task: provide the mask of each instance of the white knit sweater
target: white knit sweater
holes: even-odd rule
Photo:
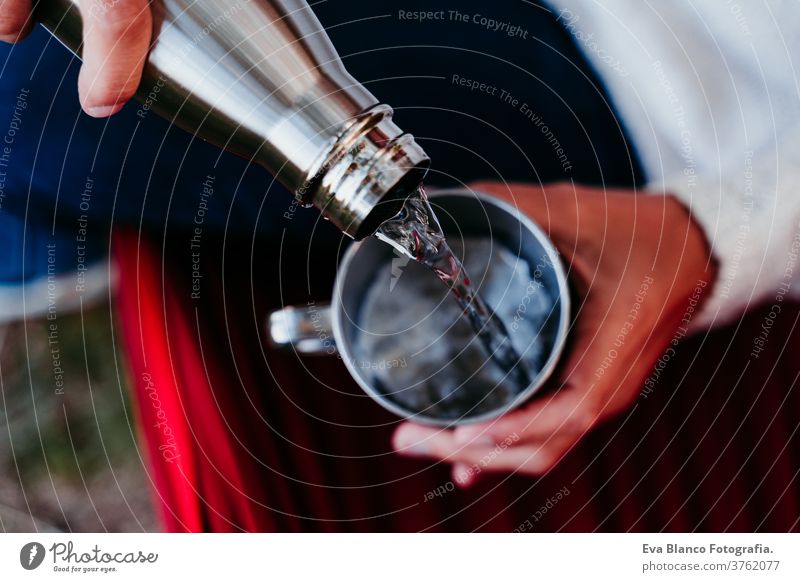
[[[641,158],[650,191],[673,193],[683,200],[703,227],[721,266],[712,296],[694,324],[706,326],[724,323],[763,299],[778,306],[787,295],[797,295],[799,285],[793,285],[800,268],[796,263],[800,246],[800,28],[800,5],[797,1],[759,0],[553,0],[549,3],[601,77]]]

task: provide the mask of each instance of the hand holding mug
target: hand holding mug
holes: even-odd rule
[[[633,404],[654,364],[676,335],[687,307],[699,290],[710,290],[716,272],[705,237],[686,209],[672,196],[636,195],[629,191],[592,188],[570,184],[539,186],[519,184],[482,183],[472,186],[512,203],[534,219],[551,237],[562,256],[580,299],[575,307],[576,322],[570,331],[573,341],[557,383],[559,389],[497,419],[447,430],[406,422],[396,429],[393,446],[402,455],[439,459],[453,464],[454,481],[467,486],[481,470],[516,472],[537,476],[550,470],[589,430]]]

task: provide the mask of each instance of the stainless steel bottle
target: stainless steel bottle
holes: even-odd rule
[[[305,205],[314,205],[341,230],[357,240],[372,233],[382,221],[397,212],[405,196],[421,182],[430,161],[411,135],[405,133],[392,122],[392,109],[383,104],[347,73],[328,37],[310,8],[303,0],[154,0],[152,6],[154,21],[153,42],[137,97],[154,111],[197,136],[264,166]],[[81,44],[81,21],[77,0],[34,0],[36,18],[66,46],[79,55]],[[113,10],[117,0],[99,0],[87,9]]]

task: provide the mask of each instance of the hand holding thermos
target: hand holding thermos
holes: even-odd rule
[[[94,117],[107,117],[119,111],[125,103],[133,97],[139,85],[152,34],[152,16],[149,2],[145,0],[80,0],[79,6],[83,24],[83,63],[79,78],[79,91],[81,104],[85,112]],[[31,11],[31,0],[0,0],[0,41],[15,42],[24,38],[30,30],[34,22]]]

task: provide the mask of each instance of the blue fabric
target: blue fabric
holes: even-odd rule
[[[382,2],[379,6],[361,0],[321,2],[313,5],[350,72],[382,100],[394,106],[399,126],[415,134],[434,161],[428,185],[452,185],[483,178],[543,182],[568,179],[589,183],[628,185],[638,182],[641,172],[596,78],[550,11],[524,1],[498,8],[476,0],[460,1],[458,11],[471,17],[477,14],[518,25],[528,34],[514,37],[464,21],[409,22],[398,18],[398,10],[451,10],[453,5],[439,0]],[[205,182],[213,175],[213,193],[203,217],[203,231],[250,238],[294,240],[306,236],[319,220],[315,210],[299,211],[289,221],[283,217],[292,197],[261,168],[195,139],[151,113],[139,117],[140,103],[130,102],[119,114],[107,120],[94,120],[81,112],[77,96],[78,60],[39,26],[28,39],[16,46],[0,45],[0,141],[16,123],[0,199],[0,230],[3,244],[0,283],[38,276],[45,267],[41,246],[54,240],[73,253],[82,220],[86,227],[85,253],[94,261],[107,251],[110,230],[117,224],[133,225],[159,237],[193,228]],[[453,82],[454,75],[497,86],[519,100],[516,106]],[[556,136],[569,162],[567,169],[545,133],[520,111],[520,104],[525,102]],[[316,226],[315,237],[341,242],[339,233],[328,225]],[[20,111],[18,98],[24,89],[26,107]],[[75,268],[71,261],[59,261],[59,269]],[[87,200],[86,184],[92,182]]]
[[[150,112],[143,118],[138,115],[139,102],[130,102],[120,113],[107,120],[96,120],[81,112],[77,95],[79,60],[51,37],[43,28],[37,26],[29,38],[15,46],[0,44],[0,141],[13,132],[0,201],[0,230],[3,244],[0,282],[10,282],[42,276],[46,270],[47,244],[56,244],[63,259],[56,262],[57,272],[75,269],[73,258],[80,246],[89,263],[106,255],[112,225],[134,225],[159,236],[169,231],[193,229],[199,215],[206,233],[223,232],[230,217],[229,233],[239,236],[276,236],[283,230],[283,214],[293,199],[280,185],[269,187],[273,178],[263,169],[193,138]],[[315,212],[299,212],[289,225],[291,232],[307,232],[318,218]],[[276,211],[259,213],[265,195]],[[202,196],[211,176],[214,195]],[[82,223],[86,223],[85,241],[80,240]],[[19,109],[19,96],[24,95],[25,108]]]
[[[12,153],[15,168],[9,175],[3,208],[24,216],[26,204],[30,204],[29,218],[49,221],[65,222],[86,213],[79,211],[80,195],[89,176],[94,182],[89,218],[105,222],[113,220],[157,229],[190,227],[197,211],[203,184],[209,174],[215,176],[215,193],[220,195],[206,219],[208,228],[224,228],[229,205],[234,223],[240,227],[253,224],[253,210],[258,208],[272,178],[263,170],[235,156],[226,154],[178,129],[151,113],[142,118],[136,115],[141,105],[133,100],[118,114],[106,120],[93,119],[81,112],[77,97],[78,59],[38,26],[33,34],[20,45],[0,47],[0,61],[6,65],[0,74],[0,134],[4,127],[3,121],[12,117],[17,94],[21,88],[29,89],[28,106],[22,117],[22,128],[17,134]],[[291,198],[280,188],[271,193],[285,206]],[[260,227],[267,230],[277,225],[280,217],[268,216]],[[240,190],[248,193],[231,206],[240,179]]]
[[[2,261],[0,261],[0,286],[15,285],[21,282],[43,277],[48,274],[48,265],[52,265],[53,275],[71,271],[77,272],[78,267],[87,269],[105,256],[105,247],[95,241],[78,249],[75,232],[67,228],[60,227],[53,230],[37,223],[26,226],[25,221],[11,214],[3,213],[0,217],[0,249],[2,249]]]

